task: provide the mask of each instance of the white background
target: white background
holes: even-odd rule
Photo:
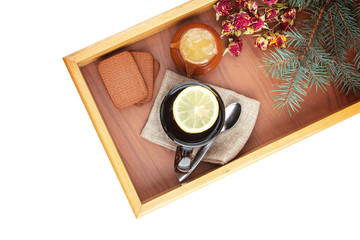
[[[268,239],[284,240],[295,239],[360,239],[360,159],[359,154],[360,114],[284,150],[180,199],[139,219],[135,218],[87,113],[63,62],[62,57],[185,2],[184,0],[128,1],[121,0],[85,1],[7,1],[2,3],[0,18],[0,82],[0,239],[159,239]]]

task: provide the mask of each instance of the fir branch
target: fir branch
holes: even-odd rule
[[[289,0],[288,3],[291,8],[295,8],[302,9],[307,8],[307,7],[321,4],[322,0]]]
[[[328,79],[327,76],[327,69],[325,65],[321,64],[319,65],[311,61],[306,61],[306,64],[309,71],[309,77],[307,81],[308,83],[308,92],[315,84],[315,89],[317,93],[318,89],[319,89],[323,92],[327,91],[326,90],[326,86],[328,86],[330,84]]]
[[[340,60],[338,51],[336,42],[337,42],[336,36],[335,33],[335,27],[333,17],[332,11],[330,8],[329,12],[331,27],[331,32],[333,40],[333,48],[335,55],[336,62],[340,62],[338,61]]]
[[[297,29],[292,29],[284,33],[287,35],[287,36],[289,40],[287,41],[288,47],[295,47],[293,48],[298,49],[304,47],[305,47],[308,41],[308,38],[306,38],[302,35],[304,34],[299,33]]]
[[[337,62],[333,62],[334,66],[332,69],[334,69],[334,78],[335,86],[339,88],[341,92],[346,94],[347,96],[352,90],[356,95],[360,95],[360,73],[356,70],[352,64],[346,63]]]
[[[307,70],[300,63],[296,68],[286,73],[283,77],[281,82],[275,84],[276,88],[273,92],[278,92],[278,95],[273,96],[274,102],[275,100],[274,107],[280,110],[280,113],[285,107],[291,117],[291,111],[297,111],[300,107],[299,103],[304,101],[303,96],[306,96],[307,81],[304,80],[306,75]]]
[[[345,62],[343,60],[340,56],[338,47],[337,43],[341,41],[336,37],[334,20],[333,15],[332,9],[329,9],[329,13],[332,33],[333,39],[333,48],[335,53],[334,60],[330,64],[330,68],[333,75],[333,81],[336,87],[340,88],[340,91],[348,95],[351,89],[355,94],[359,95],[360,81],[360,74],[352,65]]]
[[[289,69],[294,69],[298,63],[297,62],[300,57],[301,56],[297,56],[296,52],[293,52],[286,49],[281,50],[277,48],[276,49],[276,53],[270,53],[270,55],[269,56],[264,58],[263,60],[266,64],[265,66],[267,71],[266,76],[267,76],[271,73],[272,73],[271,77],[273,78],[275,74],[275,72],[277,77],[281,77],[283,72],[284,72],[284,69],[288,70]]]
[[[353,30],[353,29],[357,29],[356,27],[357,25],[356,18],[353,16],[348,8],[340,5],[340,7],[336,2],[334,5],[336,10],[340,17],[350,37],[351,41],[350,40],[351,47],[356,49],[359,50],[360,50],[359,46],[360,40],[360,32],[358,31]],[[339,8],[341,8],[341,12],[340,10]]]
[[[274,101],[274,107],[281,110],[285,108],[289,111],[296,111],[300,108],[300,104],[307,92],[314,87],[316,91],[321,90],[326,92],[328,84],[332,83],[343,93],[348,94],[352,92],[360,96],[360,26],[358,22],[360,19],[360,4],[352,0],[289,0],[289,3],[303,7],[307,6],[305,13],[308,16],[299,23],[296,23],[297,29],[286,32],[288,39],[287,43],[290,49],[277,49],[263,58],[264,64],[267,70],[267,74],[278,78],[279,82],[274,84],[275,89],[273,90],[277,95],[273,97]],[[355,57],[349,61],[349,49],[355,50]]]
[[[314,34],[317,28],[322,15],[325,8],[325,5],[320,11],[315,23],[315,24],[312,30],[309,38],[308,43],[305,49],[304,48],[304,52],[303,54],[306,52],[309,47],[311,43],[314,36]]]
[[[359,72],[360,68],[360,50],[355,56],[353,60],[354,67],[355,65],[356,67]]]
[[[320,47],[322,46],[310,46],[309,49],[308,53],[309,55],[309,59],[313,60],[315,63],[320,64],[328,65],[329,63],[330,54],[327,52],[325,52],[323,48]]]
[[[285,105],[290,115],[290,110],[295,111],[300,107],[299,101],[300,102],[304,101],[302,97],[306,95],[306,89],[309,87],[309,81],[305,81],[304,79],[318,79],[311,84],[312,87],[315,83],[316,88],[323,89],[326,82],[323,78],[324,73],[320,73],[311,68],[307,62],[309,58],[315,58],[314,56],[308,53],[312,43],[316,29],[317,29],[323,12],[325,7],[323,7],[319,12],[311,30],[312,31],[305,31],[309,37],[306,37],[296,30],[288,33],[290,40],[290,44],[294,43],[294,48],[299,49],[297,50],[290,51],[286,49],[282,50],[277,49],[277,54],[273,53],[268,57],[263,60],[268,64],[267,69],[267,74],[272,73],[272,78],[275,72],[277,77],[283,80],[280,84],[274,84],[275,88],[274,92],[279,94],[273,98],[275,100],[274,107],[283,110]],[[296,43],[291,39],[291,35],[298,39],[306,39],[306,41],[301,40]]]
[[[352,8],[350,8],[352,13],[354,14],[356,20],[359,21],[360,21],[360,2],[358,1],[354,3]]]

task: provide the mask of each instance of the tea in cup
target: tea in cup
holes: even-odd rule
[[[171,140],[178,144],[175,156],[175,160],[174,167],[177,172],[184,172],[188,171],[192,157],[193,148],[204,146],[219,134],[223,126],[225,117],[225,110],[223,102],[218,93],[209,85],[196,81],[190,81],[178,85],[168,92],[161,103],[160,110],[160,118],[162,126],[164,130]]]

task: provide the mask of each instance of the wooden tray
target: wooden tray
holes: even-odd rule
[[[333,87],[329,87],[327,92],[323,93],[308,92],[300,112],[294,114],[290,118],[286,112],[281,114],[273,109],[271,97],[272,84],[276,81],[265,77],[265,69],[259,68],[262,51],[253,47],[254,37],[243,37],[244,44],[242,54],[237,59],[228,55],[223,58],[219,66],[208,74],[193,77],[198,80],[236,91],[261,102],[260,112],[253,132],[248,142],[235,160],[222,167],[202,162],[192,175],[187,184],[181,185],[177,182],[177,176],[173,168],[174,152],[147,141],[139,135],[146,121],[155,98],[149,103],[142,106],[132,106],[118,111],[112,104],[97,70],[97,64],[100,59],[120,51],[126,50],[148,51],[159,61],[161,66],[154,88],[154,97],[158,91],[166,68],[184,75],[175,65],[171,59],[169,47],[173,34],[183,25],[193,22],[201,22],[210,25],[220,33],[220,23],[215,21],[215,15],[212,5],[217,1],[211,0],[191,1],[81,50],[65,57],[64,61],[88,112],[133,210],[136,217],[141,216],[205,185],[257,161],[273,153],[360,112],[360,104],[359,99],[353,95],[346,96],[342,95]]]

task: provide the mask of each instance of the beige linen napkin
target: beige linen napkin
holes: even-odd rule
[[[227,89],[214,86],[212,86],[220,95],[224,103],[225,107],[234,102],[240,102],[242,109],[240,118],[238,122],[233,128],[218,135],[214,143],[203,159],[203,161],[223,165],[235,158],[247,141],[252,131],[256,121],[260,105],[258,101],[251,99]],[[141,136],[149,141],[170,149],[175,151],[177,146],[166,134],[161,125],[160,118],[160,105],[165,95],[174,87],[180,83],[194,80],[189,78],[179,75],[171,71],[167,70],[165,74],[158,94],[156,98],[147,122],[141,133]]]

